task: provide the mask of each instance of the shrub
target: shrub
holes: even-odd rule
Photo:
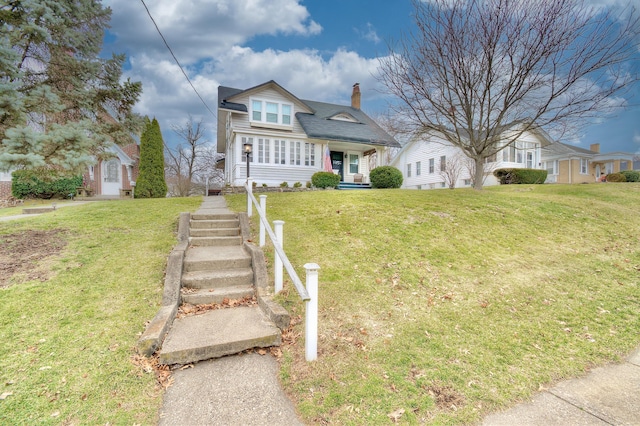
[[[281,189],[282,188],[290,187],[289,186],[288,182],[284,181],[286,182],[282,182],[280,185]]]
[[[520,168],[502,168],[494,171],[493,174],[500,182],[500,184],[543,184],[547,177],[547,171],[545,170]]]
[[[262,186],[263,187],[265,188],[268,187],[267,183],[263,183]]]
[[[298,188],[302,187],[302,184],[299,182],[295,182],[293,186],[294,188]]]
[[[398,188],[402,185],[403,179],[401,171],[394,167],[390,166],[381,166],[373,169],[370,173],[369,177],[373,188]]]
[[[338,186],[340,182],[340,176],[330,172],[320,171],[322,172],[316,172],[312,177],[311,181],[312,185],[318,188],[334,188]]]
[[[306,184],[306,188],[311,188],[312,186],[311,182],[309,181],[307,181]]]
[[[619,172],[626,178],[626,182],[640,182],[640,171],[630,170],[627,170]]]
[[[146,117],[146,127],[141,137],[140,150],[139,175],[137,180],[134,194],[136,198],[162,198],[166,197],[167,191],[167,187],[164,174],[164,154],[163,149],[164,145],[159,125],[155,117],[152,122]]]
[[[625,175],[621,173],[611,173],[606,176],[606,181],[609,182],[625,182],[627,181]]]
[[[12,177],[12,195],[16,198],[22,199],[27,198],[41,198],[45,199],[56,198],[67,198],[76,194],[76,189],[82,185],[82,176],[70,176],[62,174],[54,170],[45,168],[31,170],[18,170],[13,172]]]

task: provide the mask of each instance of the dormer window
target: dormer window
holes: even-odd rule
[[[251,110],[250,114],[252,122],[259,123],[265,123],[275,125],[292,126],[292,110],[293,108],[291,104],[282,103],[257,99],[251,99]]]
[[[329,118],[329,119],[333,120],[350,122],[354,123],[358,123],[359,121],[357,120],[351,115],[347,113],[339,113],[335,115]]]

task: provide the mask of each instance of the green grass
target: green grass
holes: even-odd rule
[[[108,201],[65,208],[36,217],[0,223],[0,236],[31,230],[64,230],[63,237],[67,243],[63,250],[43,265],[52,273],[48,280],[19,282],[0,291],[0,391],[5,397],[0,403],[0,424],[152,424],[156,422],[162,394],[153,375],[134,365],[131,360],[138,335],[157,311],[162,295],[163,275],[167,257],[174,244],[179,212],[195,210],[201,203],[200,198],[146,200]]]
[[[319,361],[304,363],[303,323],[295,326],[293,333],[301,338],[284,350],[281,376],[286,389],[306,423],[327,422],[342,424],[389,424],[388,415],[402,408],[401,424],[466,424],[476,422],[489,412],[508,407],[559,380],[579,375],[594,366],[618,359],[639,344],[640,280],[640,184],[504,186],[482,190],[428,191],[384,190],[360,191],[323,191],[267,194],[268,220],[284,219],[284,247],[300,276],[305,262],[320,264]],[[303,307],[290,283],[280,298],[293,315],[303,315]],[[231,208],[244,211],[245,196],[227,197]]]

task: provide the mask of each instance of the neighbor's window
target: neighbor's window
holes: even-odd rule
[[[464,185],[466,186],[470,186],[471,184],[471,179],[464,179]]]
[[[558,163],[557,160],[555,161],[549,161],[545,162],[545,168],[547,171],[549,176],[550,175],[555,175],[557,174],[558,166],[557,167]]]
[[[409,164],[411,163],[407,164],[407,177],[411,177],[411,164]]]
[[[620,161],[620,171],[629,170],[629,162],[627,161]]]
[[[416,176],[420,176],[421,174],[421,162],[419,161],[417,162],[416,163]]]
[[[445,172],[446,170],[446,156],[441,156],[440,159],[440,170],[441,172]]]
[[[434,173],[435,167],[435,160],[436,159],[433,158],[429,159],[429,173],[432,174]]]
[[[588,160],[586,159],[581,159],[580,162],[580,173],[583,174],[588,174]]]
[[[292,105],[288,104],[262,100],[258,99],[252,99],[251,104],[251,122],[259,122],[273,124],[291,126],[292,110]]]
[[[349,157],[349,173],[351,174],[355,174],[359,172],[359,155],[357,154],[350,154]]]

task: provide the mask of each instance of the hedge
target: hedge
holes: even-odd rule
[[[500,182],[500,184],[543,184],[547,177],[547,171],[538,169],[516,168],[502,168],[494,171],[493,174]]]
[[[382,166],[372,169],[369,177],[373,188],[398,188],[402,185],[403,179],[402,172],[396,168],[391,166]]]
[[[640,171],[630,170],[626,170],[619,172],[626,178],[626,182],[640,182]]]
[[[609,182],[627,182],[625,175],[621,173],[611,173],[607,175],[606,176],[606,181]]]
[[[68,198],[76,194],[76,189],[82,185],[82,176],[70,176],[61,174],[55,170],[47,169],[36,169],[32,170],[18,170],[13,172],[12,177],[12,195],[16,198],[20,199],[29,198],[39,198],[43,199],[58,198]]]
[[[339,185],[340,181],[340,176],[330,172],[320,171],[322,172],[317,172],[312,175],[311,182],[312,185],[317,188],[335,188]]]

